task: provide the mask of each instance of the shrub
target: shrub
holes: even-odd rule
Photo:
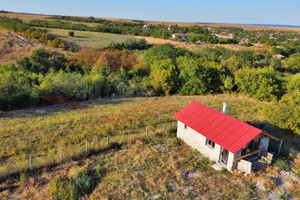
[[[247,69],[242,69],[238,70],[235,74],[235,83],[238,87],[238,91],[243,94],[245,94],[255,98],[259,100],[264,100],[268,101],[275,100],[281,96],[282,95],[281,86],[281,82],[276,76],[276,75],[275,71],[271,68],[254,69],[246,68]]]
[[[228,170],[227,169],[223,167],[220,172],[222,172],[220,173],[226,175],[230,174]]]
[[[74,37],[74,31],[69,31],[68,34],[70,37]]]
[[[299,116],[300,110],[300,92],[298,91],[293,91],[295,92],[288,93],[282,97],[278,104],[276,106],[268,115],[271,123],[282,128],[288,129],[293,131],[296,133],[300,133],[300,114]]]
[[[280,169],[281,170],[285,171],[289,171],[290,169],[289,167],[286,159],[278,158],[280,159],[277,159],[273,165],[274,166]]]
[[[280,199],[284,200],[288,200],[289,198],[287,194],[282,194],[278,197],[280,197]]]
[[[52,196],[58,199],[59,200],[67,200],[71,199],[70,186],[71,186],[70,181],[69,179],[61,176],[58,176],[54,181],[50,183],[49,189],[52,194]]]
[[[71,188],[72,199],[78,199],[78,198],[83,196],[91,192],[92,186],[91,180],[92,180],[91,176],[89,175],[90,171],[87,169],[83,169],[79,171],[75,179],[74,183],[71,187],[70,190]]]

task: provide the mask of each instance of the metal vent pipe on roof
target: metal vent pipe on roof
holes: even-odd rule
[[[223,114],[226,114],[227,107],[227,103],[223,103],[223,112],[222,110]]]

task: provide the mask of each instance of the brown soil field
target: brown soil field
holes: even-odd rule
[[[58,51],[66,55],[67,55],[71,54],[69,52],[58,49],[47,47],[36,43],[36,42],[27,39],[22,36],[15,33],[11,31],[4,30],[0,30],[0,64],[11,62],[15,63],[18,60],[25,56],[30,56],[32,52],[33,51],[40,48],[46,48],[46,49]]]
[[[267,30],[286,31],[292,31],[299,32],[300,34],[300,28],[291,28],[277,27],[257,26],[242,25],[232,24],[218,24],[202,23],[182,22],[175,22],[159,21],[139,20],[149,24],[154,24],[152,25],[159,24],[171,25],[188,26],[192,26],[196,25],[208,27],[233,27],[242,28],[246,30]],[[51,17],[51,15],[34,14],[26,13],[0,13],[0,16],[5,16],[15,18],[19,18],[27,22],[34,19],[44,19],[48,17]],[[130,19],[111,18],[101,17],[96,17],[94,18],[105,19],[115,21],[129,22],[133,22],[136,20]],[[96,23],[82,23],[90,26],[94,26],[99,25]],[[79,16],[77,17],[81,17],[83,16]]]

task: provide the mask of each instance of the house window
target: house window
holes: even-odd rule
[[[184,125],[184,129],[187,129],[187,125]]]
[[[214,148],[215,146],[215,142],[212,141],[206,138],[206,145]]]

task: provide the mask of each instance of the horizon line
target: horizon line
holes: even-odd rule
[[[299,29],[300,27],[300,25],[281,24],[272,24],[266,23],[268,24],[252,23],[240,23],[222,22],[197,22],[179,21],[174,21],[162,20],[164,21],[156,20],[152,20],[146,19],[148,20],[130,18],[126,18],[110,17],[89,16],[70,15],[52,14],[35,13],[25,12],[17,12],[4,10],[0,10],[0,13],[6,13],[4,12],[11,13],[27,14],[40,15],[44,15],[61,16],[80,17],[86,17],[86,18],[90,17],[101,18],[105,18],[129,20],[134,20],[145,21],[152,22],[150,21],[159,22],[167,22],[178,23],[186,23],[205,24],[212,24],[223,25],[221,24],[228,25],[234,25],[253,26],[270,27],[285,28],[292,28]]]

